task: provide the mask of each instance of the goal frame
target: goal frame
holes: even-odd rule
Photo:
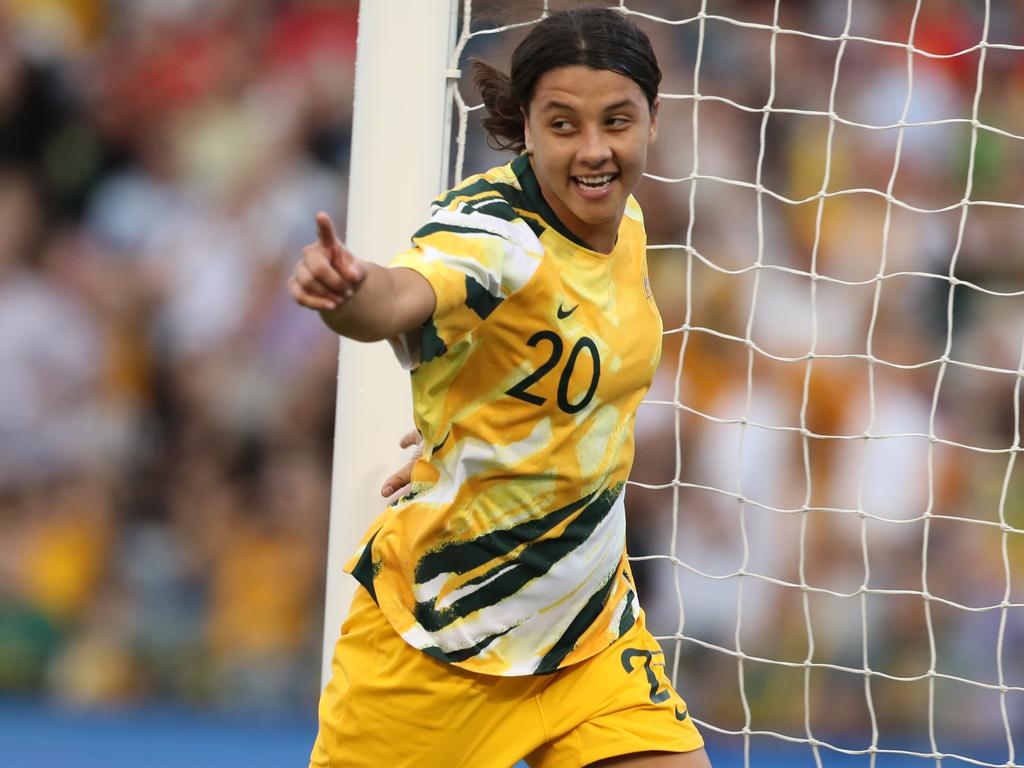
[[[409,236],[422,224],[429,210],[429,202],[447,186],[448,149],[451,123],[451,88],[455,87],[448,69],[458,18],[458,0],[362,0],[359,9],[352,137],[345,242],[358,258],[384,264],[409,245]],[[412,411],[408,375],[400,368],[386,343],[362,344],[344,338],[340,340],[328,545],[321,682],[325,686],[330,677],[334,644],[358,584],[342,570],[369,525],[385,507],[379,489],[384,480],[403,460],[397,440],[412,427]]]

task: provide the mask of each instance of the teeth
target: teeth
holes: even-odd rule
[[[586,177],[578,176],[573,178],[581,185],[594,188],[606,185],[613,179],[614,174],[605,174],[607,175]]]

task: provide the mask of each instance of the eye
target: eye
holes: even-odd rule
[[[558,132],[567,132],[573,130],[573,124],[569,120],[562,118],[552,120],[551,125],[552,129]]]
[[[609,128],[618,129],[626,128],[630,125],[631,121],[629,118],[621,116],[614,116],[616,117],[611,117],[606,120],[606,124]]]

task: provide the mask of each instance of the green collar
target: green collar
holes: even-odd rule
[[[544,197],[528,156],[524,153],[515,158],[511,163],[511,167],[518,180],[529,205],[545,222],[561,235],[575,244],[589,250],[594,250],[591,245],[581,239],[573,233],[561,222]]]

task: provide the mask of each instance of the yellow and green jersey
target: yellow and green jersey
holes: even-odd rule
[[[413,246],[391,264],[416,270],[430,282],[438,300],[432,317],[418,330],[392,342],[401,361],[410,368],[416,425],[423,437],[424,454],[414,467],[412,492],[379,517],[346,567],[372,595],[393,627],[411,646],[470,671],[500,675],[543,674],[582,660],[606,648],[634,625],[639,610],[625,554],[624,487],[632,464],[634,418],[660,358],[662,324],[646,280],[646,238],[639,204],[630,196],[612,254],[596,253],[563,226],[545,202],[526,154],[511,163],[469,179],[434,202],[430,222],[413,235]]]

